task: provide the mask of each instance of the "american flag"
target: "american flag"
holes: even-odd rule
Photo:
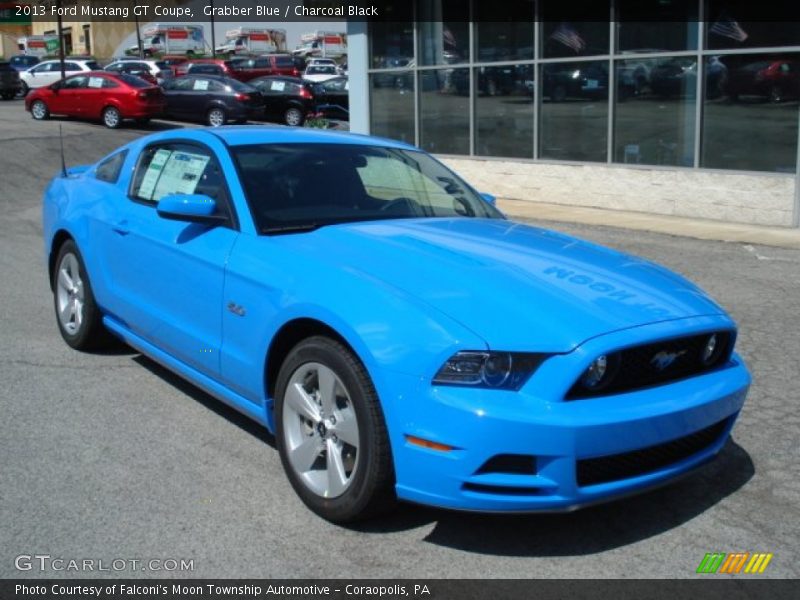
[[[561,23],[553,33],[551,34],[550,39],[554,40],[572,49],[576,54],[581,52],[586,46],[586,44],[577,31],[567,23]]]
[[[732,39],[738,42],[744,42],[749,36],[736,21],[727,15],[723,14],[711,27],[709,31],[714,34]]]

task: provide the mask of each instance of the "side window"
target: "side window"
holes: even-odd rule
[[[62,89],[76,89],[85,88],[87,85],[87,77],[81,76],[77,76],[65,80]]]
[[[36,73],[43,73],[51,71],[51,70],[54,65],[54,63],[45,63],[36,67],[32,70]]]
[[[216,159],[208,149],[202,147],[188,144],[166,144],[147,147],[142,153],[139,158],[131,189],[131,196],[137,200],[154,205],[162,198],[170,194],[204,194],[216,200],[218,210],[225,214],[230,214],[229,206],[230,202],[224,175]]]
[[[115,81],[111,79],[106,78],[102,78],[102,88],[105,89],[110,89],[119,87],[119,84]]]
[[[112,183],[116,183],[119,177],[123,165],[127,156],[128,151],[124,150],[102,161],[97,167],[95,171],[95,178],[101,181]]]
[[[65,69],[65,71],[80,71],[82,70],[78,64],[76,63],[66,62],[64,63]]]
[[[112,64],[107,66],[104,70],[112,72],[118,72],[123,70],[123,65],[120,63],[114,63]]]
[[[257,68],[269,68],[270,66],[270,62],[268,59],[264,58],[259,58],[254,61],[254,67]]]

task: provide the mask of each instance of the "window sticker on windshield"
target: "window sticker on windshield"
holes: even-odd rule
[[[172,151],[165,149],[159,149],[153,157],[141,182],[138,193],[138,197],[148,200],[152,200],[154,190],[162,171],[164,165],[167,161],[172,153]]]
[[[285,82],[281,81],[272,81],[271,84],[271,90],[276,91],[284,91],[285,87]]]
[[[193,194],[201,180],[201,176],[211,158],[207,155],[176,151],[170,155],[161,172],[152,197],[157,200],[169,194]]]
[[[208,89],[209,85],[209,81],[207,80],[195,80],[194,82],[193,89],[195,90],[204,91]]]
[[[104,79],[101,77],[91,77],[89,78],[88,87],[91,88],[102,88],[103,86]]]

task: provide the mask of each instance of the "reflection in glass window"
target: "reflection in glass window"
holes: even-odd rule
[[[534,0],[507,0],[500,4],[481,2],[475,4],[476,16],[476,62],[491,62],[515,60],[530,60],[534,58]]]
[[[609,0],[545,0],[541,3],[540,16],[542,22],[542,54],[544,58],[569,57],[596,55],[606,55],[610,53],[608,18],[610,14]],[[566,18],[574,14],[572,19]]]
[[[614,161],[621,163],[682,166],[692,167],[694,160],[695,105],[696,89],[696,70],[680,68],[680,59],[658,59],[640,60],[617,61],[617,96],[615,127]]]
[[[616,0],[617,15],[618,47],[621,52],[658,52],[692,50],[697,48],[698,20],[698,4],[696,0]]]
[[[412,71],[403,73],[378,73],[370,75],[370,130],[371,134],[398,140],[415,145],[414,108],[414,88]]]
[[[419,61],[421,65],[437,65],[462,63],[469,61],[469,23],[465,21],[464,17],[469,8],[462,0],[432,0],[428,2],[420,2],[418,6],[419,34],[420,45],[419,52]]]
[[[401,67],[407,65],[414,57],[413,43],[413,26],[411,22],[380,22],[374,21],[369,23],[370,57],[370,66],[377,69]]]
[[[702,167],[783,172],[794,172],[796,168],[798,105],[800,93],[800,55],[763,54],[713,57],[715,69],[707,69],[701,163]]]
[[[449,154],[469,154],[469,84],[465,83],[469,77],[469,70],[465,68],[421,71],[419,75],[420,87],[420,147],[430,152]]]
[[[747,18],[758,14],[758,9],[754,9],[754,3],[750,0],[708,0],[706,7],[706,25],[707,45],[709,49],[724,49],[770,47],[800,44],[800,27],[792,14],[786,14],[786,20],[781,22],[757,21],[748,21]],[[774,5],[768,10],[776,11]]]
[[[533,158],[533,104],[534,78],[532,65],[510,65],[494,67],[482,67],[474,69],[474,76],[476,83],[476,154],[482,156]]]
[[[592,61],[590,62],[558,63],[543,66],[540,81],[542,88],[540,152],[542,158],[587,161],[605,161],[607,156],[608,83],[608,61]]]

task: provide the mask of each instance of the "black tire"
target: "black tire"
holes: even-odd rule
[[[13,100],[16,94],[12,91],[7,91],[2,93],[2,99],[6,101]]]
[[[343,523],[366,519],[391,510],[397,501],[394,491],[394,471],[388,436],[378,397],[370,378],[363,365],[351,351],[340,343],[327,337],[313,336],[301,342],[291,350],[280,369],[276,384],[275,407],[276,441],[284,469],[296,493],[313,512],[330,522]],[[347,394],[347,408],[355,415],[359,439],[357,452],[348,485],[341,494],[335,497],[325,497],[315,492],[295,470],[291,463],[287,447],[287,431],[284,420],[287,390],[290,380],[311,363],[324,366],[334,372]],[[312,427],[310,436],[316,435],[318,428]],[[290,423],[293,416],[290,408],[287,419]]]
[[[219,107],[213,107],[209,109],[206,115],[206,121],[209,126],[216,127],[223,125],[227,122],[227,116],[226,112],[223,108]]]
[[[779,103],[783,102],[784,98],[783,92],[782,88],[778,85],[774,85],[770,87],[769,94],[769,101],[772,103]]]
[[[31,115],[33,119],[40,120],[45,120],[50,117],[50,113],[49,109],[44,101],[39,100],[35,100],[31,105]]]
[[[105,126],[110,129],[118,129],[122,124],[123,119],[119,109],[113,106],[104,107],[102,114],[102,121]]]
[[[286,125],[293,126],[302,126],[305,120],[305,116],[302,110],[296,107],[289,107],[284,114],[284,121]]]
[[[30,89],[26,82],[22,81],[21,84],[21,89],[20,94],[23,98],[29,93]]]
[[[144,126],[150,123],[151,119],[149,118],[137,118],[136,120],[135,118],[135,123],[140,126]]]
[[[102,315],[96,303],[90,281],[81,255],[74,241],[70,239],[62,244],[58,251],[52,276],[52,285],[56,320],[60,333],[67,344],[74,349],[84,351],[96,349],[107,345],[112,338],[102,323]],[[67,329],[59,316],[60,307],[59,286],[59,279],[62,268],[66,268],[70,256],[74,258],[82,285],[83,299],[81,322],[73,332]]]

